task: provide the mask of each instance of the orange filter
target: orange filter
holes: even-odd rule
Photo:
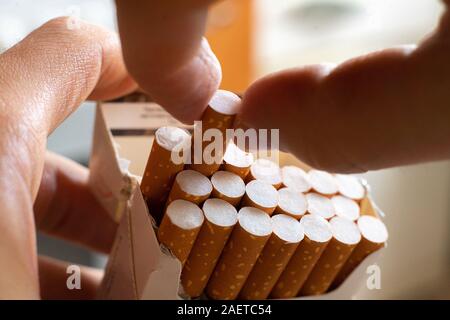
[[[303,227],[305,236],[303,240],[299,245],[274,287],[270,295],[271,298],[284,299],[295,297],[303,285],[319,259],[330,240],[332,236],[330,224],[322,217],[308,214],[301,218],[300,223]]]
[[[141,182],[141,190],[150,212],[159,225],[164,212],[164,206],[176,175],[184,168],[184,161],[178,161],[178,158],[174,156],[182,154],[182,150],[189,151],[191,140],[191,136],[185,130],[174,127],[161,127],[156,132],[152,147]]]
[[[270,215],[274,212],[278,204],[278,193],[276,189],[271,185],[263,181],[258,180],[254,180],[249,182],[246,186],[246,191],[241,203],[241,206],[249,206],[257,208],[262,210]]]
[[[194,149],[192,163],[189,168],[200,172],[206,176],[209,177],[220,168],[227,143],[226,138],[226,129],[231,129],[233,127],[235,116],[239,109],[241,100],[238,96],[231,92],[223,90],[218,90],[212,98],[203,114],[201,121],[202,126],[201,130],[194,129],[194,136],[201,133],[202,137],[194,137]],[[223,140],[222,151],[215,149],[215,152],[210,152],[208,147],[211,143],[211,141],[204,141],[205,137],[204,135],[208,129],[217,129],[221,132]],[[212,155],[215,159],[211,158]]]
[[[353,251],[334,281],[333,286],[335,288],[342,284],[345,280],[352,272],[367,256],[383,247],[388,239],[388,232],[385,225],[380,219],[370,216],[362,216],[357,220],[357,225],[361,233],[362,237],[361,241]]]
[[[239,298],[247,300],[266,299],[298,246],[304,235],[303,228],[298,220],[290,216],[282,214],[279,214],[272,217],[273,232],[270,238],[259,257],[257,262],[246,281],[244,286],[239,294]]]
[[[363,199],[366,193],[365,189],[358,178],[352,175],[336,174],[335,176],[335,180],[337,184],[339,194],[354,200],[359,201]]]
[[[196,171],[192,170],[184,170],[177,174],[175,181],[169,195],[167,203],[170,203],[175,200],[180,199],[186,200],[194,203],[199,205],[203,203],[210,195],[212,191],[212,186],[210,180],[202,174]]]
[[[243,207],[238,214],[238,222],[233,231],[216,266],[207,286],[206,292],[209,297],[213,299],[231,300],[236,299],[240,291],[272,232],[272,224],[271,219],[268,214],[258,209],[250,207]]]
[[[235,207],[239,205],[242,197],[245,193],[245,184],[241,177],[231,172],[225,171],[216,171],[211,178],[211,182],[213,186],[212,197],[217,198],[224,199]]]
[[[258,159],[254,161],[250,168],[250,171],[247,177],[247,182],[254,180],[260,180],[270,184],[277,189],[282,185],[281,169],[279,167],[276,163],[270,160],[261,158],[263,159]]]
[[[286,188],[282,188],[278,190],[278,204],[275,210],[275,214],[284,214],[292,216],[298,220],[306,213],[307,207],[307,202],[306,198],[304,194],[296,191],[294,189]]]
[[[307,212],[311,214],[320,216],[328,220],[335,216],[336,212],[332,202],[330,198],[324,196],[316,193],[306,193],[307,207]]]
[[[299,192],[305,193],[311,190],[311,185],[309,182],[308,174],[302,169],[295,166],[285,166],[281,169],[282,177],[282,181],[284,186]]]
[[[200,231],[184,267],[181,276],[181,282],[186,293],[192,297],[197,297],[201,295],[211,275],[223,249],[237,221],[237,212],[235,208],[224,200],[218,199],[207,199],[203,205],[203,209],[205,221]]]
[[[235,173],[243,179],[245,179],[250,171],[250,167],[254,161],[253,153],[248,153],[244,151],[239,148],[232,142],[230,142],[227,147],[224,157],[223,169],[230,172]]]
[[[333,236],[308,278],[304,284],[300,291],[300,296],[317,295],[323,294],[328,290],[335,278],[342,268],[361,239],[361,235],[359,230],[355,223],[348,219],[340,217],[335,217],[330,220],[330,224]]]
[[[377,209],[376,209],[374,204],[371,199],[370,196],[366,195],[360,202],[360,211],[361,215],[365,215],[372,216],[378,218],[379,218],[379,215]]]
[[[176,200],[169,204],[158,231],[158,237],[159,241],[172,251],[173,254],[184,264],[189,255],[190,252],[199,232],[204,219],[202,210],[197,205],[185,200]]]
[[[335,212],[337,216],[344,217],[349,219],[353,221],[355,221],[359,218],[360,214],[360,208],[357,202],[351,199],[344,196],[338,195],[331,197],[331,200],[335,209]]]
[[[327,172],[313,169],[308,172],[308,180],[310,184],[313,191],[326,196],[332,196],[338,192],[338,188],[336,180],[333,175]]]

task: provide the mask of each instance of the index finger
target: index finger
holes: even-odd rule
[[[142,0],[131,1],[117,0],[117,15],[125,62],[128,70],[144,91],[181,121],[190,122],[199,118],[213,94],[218,87],[221,80],[221,71],[219,63],[203,36],[206,24],[208,5],[215,1],[201,0],[154,1]]]

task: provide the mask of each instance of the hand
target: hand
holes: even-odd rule
[[[88,174],[86,169],[68,160],[46,152],[46,137],[86,99],[105,99],[117,97],[134,91],[137,86],[128,75],[122,61],[121,50],[117,36],[100,28],[79,22],[75,28],[69,18],[60,18],[51,21],[32,33],[24,40],[0,56],[0,264],[0,298],[88,298],[93,296],[99,280],[99,273],[90,269],[83,269],[81,280],[82,290],[69,291],[66,287],[67,274],[64,264],[47,258],[38,259],[36,249],[36,227],[48,233],[86,246],[104,253],[109,252],[117,226],[97,202],[87,186]]]
[[[388,167],[450,158],[450,13],[447,0],[447,10],[435,32],[417,47],[410,46],[384,50],[353,59],[336,66],[313,65],[279,72],[265,77],[252,84],[243,97],[241,119],[247,126],[257,128],[279,128],[282,148],[314,167],[336,172],[360,172]],[[204,0],[178,1],[117,0],[119,25],[126,63],[130,71],[141,87],[179,119],[186,121],[197,120],[220,80],[220,70],[216,60],[203,39],[208,5],[213,2]]]

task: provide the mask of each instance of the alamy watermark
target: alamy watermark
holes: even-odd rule
[[[69,290],[81,290],[81,268],[77,265],[69,265],[66,270],[66,273],[70,276],[68,276],[66,281],[66,285]]]
[[[378,265],[374,264],[374,265],[367,266],[366,273],[368,277],[366,281],[366,285],[367,289],[372,290],[380,290],[381,288],[381,269]]]
[[[225,136],[222,130],[215,128],[202,130],[202,121],[195,121],[193,138],[192,142],[179,145],[172,150],[171,161],[176,164],[221,164],[227,143],[232,142],[241,150],[246,150],[255,154],[257,158],[264,158],[272,161],[278,164],[279,160],[279,129],[225,129]]]

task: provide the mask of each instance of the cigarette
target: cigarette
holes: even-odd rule
[[[189,201],[199,205],[209,198],[212,191],[212,186],[210,180],[202,174],[196,171],[192,170],[185,170],[178,173],[176,177],[169,195],[167,203],[170,203],[175,200],[181,199]]]
[[[181,282],[186,293],[191,297],[197,297],[201,295],[211,275],[225,245],[237,221],[237,212],[235,208],[224,200],[218,199],[207,199],[203,205],[203,209],[205,221],[201,228],[195,243],[184,266],[181,277]]]
[[[177,173],[183,170],[184,165],[184,161],[178,161],[181,163],[175,163],[172,156],[182,150],[189,150],[191,141],[191,136],[185,130],[174,127],[161,127],[156,131],[154,140],[141,183],[141,190],[148,207],[150,213],[154,217],[155,221],[159,224],[163,216],[166,200],[174,180]]]
[[[304,193],[308,192],[311,188],[311,184],[309,183],[308,174],[302,169],[295,166],[284,166],[281,170],[282,178],[282,182],[284,186],[295,190]]]
[[[164,245],[179,259],[182,265],[185,263],[193,246],[204,219],[202,210],[195,204],[185,200],[176,200],[169,204],[158,231],[158,240]]]
[[[307,207],[307,212],[313,215],[317,215],[322,217],[328,220],[335,216],[336,212],[331,199],[327,197],[320,194],[314,193],[306,193]]]
[[[278,204],[274,212],[278,214],[285,214],[293,217],[298,220],[306,213],[307,207],[307,202],[306,198],[304,194],[296,191],[295,189],[287,188],[282,188],[278,190]]]
[[[330,220],[330,224],[333,236],[326,248],[317,262],[311,273],[301,289],[300,290],[300,296],[318,295],[325,293],[329,288],[337,275],[361,239],[361,234],[355,223],[348,219],[340,217],[335,217]]]
[[[331,200],[335,209],[335,211],[336,215],[342,217],[347,218],[353,221],[355,221],[359,218],[360,214],[360,208],[357,202],[351,199],[344,196],[338,195],[331,197]]]
[[[339,194],[354,200],[359,201],[365,197],[366,191],[364,187],[356,176],[340,174],[335,174],[335,180],[337,184]]]
[[[333,175],[327,172],[313,169],[308,172],[308,179],[310,183],[312,190],[318,193],[326,196],[330,196],[335,194],[338,192],[338,188],[337,183]]]
[[[223,169],[230,172],[234,173],[241,177],[242,179],[246,178],[250,170],[251,165],[254,161],[254,157],[252,153],[248,153],[244,151],[239,148],[232,142],[230,142],[227,147],[224,157]]]
[[[277,281],[273,289],[270,294],[270,298],[281,299],[285,299],[295,297],[305,282],[332,237],[332,233],[330,225],[325,219],[319,216],[311,215],[306,215],[299,221],[304,230],[304,238],[300,243],[288,264]]]
[[[385,225],[380,219],[370,216],[362,216],[358,219],[357,224],[362,236],[361,242],[356,247],[333,282],[332,287],[336,288],[341,285],[360,263],[368,256],[384,246],[388,238],[388,232]]]
[[[371,198],[367,195],[367,196],[363,198],[360,202],[360,214],[362,215],[366,215],[376,217],[374,218],[379,218],[379,215],[377,210],[375,207],[374,203],[373,203]]]
[[[238,96],[231,92],[223,90],[218,90],[212,98],[203,114],[201,121],[202,125],[202,138],[194,137],[194,143],[197,140],[201,141],[201,153],[201,163],[192,163],[190,167],[194,170],[198,171],[208,177],[210,177],[214,172],[218,171],[222,163],[224,151],[226,146],[226,130],[232,128],[234,123],[235,117],[239,109],[241,100]],[[209,129],[213,129],[220,130],[222,134],[223,140],[222,152],[216,149],[215,150],[215,157],[220,158],[220,162],[214,161],[210,165],[204,161],[205,149],[211,142],[207,141],[203,141],[203,133]],[[194,129],[194,136],[196,132]]]
[[[245,194],[246,188],[245,184],[241,177],[231,172],[225,171],[216,171],[211,178],[211,181],[213,189],[212,193],[212,197],[222,199],[228,202],[235,207],[239,205],[244,194]]]
[[[279,214],[272,217],[273,232],[260,255],[256,263],[239,294],[239,299],[249,300],[266,299],[269,295],[281,274],[304,236],[303,228],[299,221],[289,215]]]
[[[238,222],[233,231],[225,247],[206,288],[207,296],[213,299],[230,300],[236,299],[240,291],[272,232],[272,221],[268,214],[258,209],[250,207],[245,207],[240,209],[238,216]]]
[[[251,180],[246,186],[246,190],[241,202],[241,206],[248,206],[257,208],[265,212],[270,215],[274,212],[278,204],[278,193],[276,189],[270,184],[260,180]]]
[[[254,161],[250,168],[250,171],[247,177],[247,182],[254,180],[260,180],[268,183],[272,185],[277,189],[282,185],[282,181],[281,170],[278,165],[274,162],[267,159],[260,158]]]

